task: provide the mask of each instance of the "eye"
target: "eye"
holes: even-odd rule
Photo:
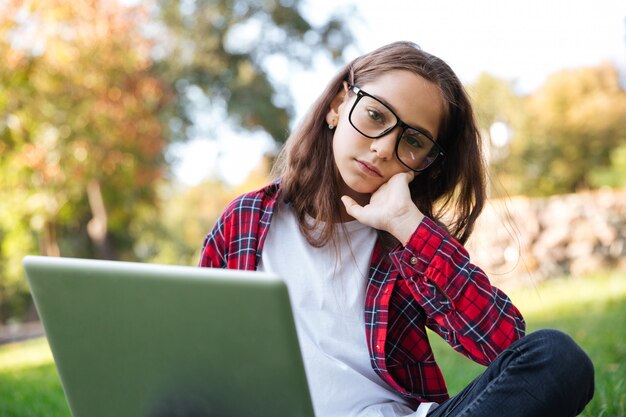
[[[385,117],[383,113],[372,107],[368,107],[366,110],[367,112],[368,118],[373,121],[380,124],[384,124],[385,122]]]
[[[425,144],[425,140],[420,133],[410,133],[406,134],[406,132],[404,136],[403,134],[403,139],[406,144],[414,148],[420,148],[418,149],[424,148]]]

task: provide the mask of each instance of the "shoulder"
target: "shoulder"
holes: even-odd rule
[[[261,212],[272,208],[280,195],[280,181],[277,180],[259,189],[245,193],[240,195],[230,202],[224,212],[224,217],[228,217],[234,215],[238,215],[242,213]]]

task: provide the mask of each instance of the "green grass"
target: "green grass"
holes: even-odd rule
[[[11,344],[0,347],[0,416],[7,417],[70,417],[70,412],[65,399],[46,339],[41,338],[25,342]]]
[[[508,292],[515,303],[525,315],[529,331],[545,328],[558,328],[570,334],[592,358],[596,369],[596,390],[595,397],[582,415],[586,417],[626,417],[626,345],[623,341],[626,330],[626,276],[616,272],[576,279],[555,280],[533,288]],[[0,347],[0,417],[66,417],[70,416],[46,340],[39,339]],[[482,368],[456,353],[434,336],[432,340],[438,360],[442,367],[452,394],[456,393],[481,372]]]
[[[576,279],[561,279],[548,282],[533,288],[508,292],[514,302],[523,313],[527,322],[528,332],[544,328],[553,328],[562,330],[571,335],[591,357],[596,371],[596,388],[594,397],[581,416],[590,417],[626,417],[626,345],[623,340],[626,333],[626,275],[619,272],[613,272]],[[431,337],[437,359],[441,366],[451,394],[458,392],[484,369],[454,352],[436,336]]]

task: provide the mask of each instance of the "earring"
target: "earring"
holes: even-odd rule
[[[328,124],[328,128],[331,130],[333,130],[335,127],[334,123],[332,122]]]

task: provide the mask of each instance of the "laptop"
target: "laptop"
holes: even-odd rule
[[[74,417],[238,417],[264,416],[314,417],[313,410],[286,286],[278,276],[268,273],[110,261],[29,256],[23,261],[29,285],[49,343],[70,410]]]

